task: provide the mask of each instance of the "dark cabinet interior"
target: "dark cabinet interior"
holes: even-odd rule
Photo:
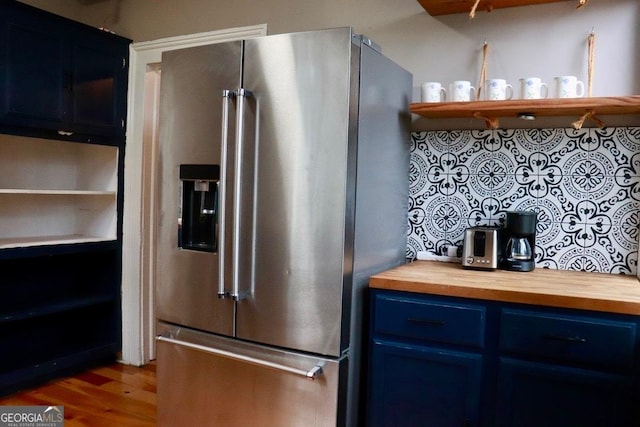
[[[91,248],[79,244],[72,253],[60,254],[55,247],[50,248],[50,254],[15,258],[0,259],[0,269],[3,275],[0,292],[3,296],[0,306],[0,341],[5,349],[0,355],[0,394],[36,384],[52,377],[103,361],[113,361],[120,348],[120,302],[118,291],[120,252],[115,244],[107,244]]]

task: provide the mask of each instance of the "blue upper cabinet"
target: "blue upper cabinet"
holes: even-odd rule
[[[0,100],[0,124],[2,132],[48,138],[75,140],[82,142],[116,143],[124,139],[125,129],[129,45],[130,40],[50,14],[14,1],[0,0]]]
[[[2,109],[2,122],[7,124],[34,125],[50,129],[59,129],[65,119],[65,108],[68,92],[62,89],[65,73],[63,65],[67,60],[66,35],[61,26],[56,26],[57,20],[46,19],[40,14],[28,14],[19,9],[5,8],[5,2],[2,2],[2,32],[0,36],[1,69]]]
[[[70,93],[69,102],[69,122],[73,130],[82,133],[110,136],[123,137],[125,128],[126,100],[128,69],[128,57],[129,41],[100,31],[87,33],[78,31],[71,41],[72,51],[70,73],[71,87],[66,89]]]

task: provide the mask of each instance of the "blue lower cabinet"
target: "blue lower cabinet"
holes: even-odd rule
[[[505,358],[500,360],[498,379],[498,419],[497,426],[539,427],[625,427],[638,425],[632,423],[631,405],[632,387],[631,380],[625,376],[563,366],[536,363]]]
[[[639,316],[438,296],[373,289],[372,293],[369,358],[367,426],[473,427],[640,427],[640,357]]]
[[[478,421],[482,366],[482,356],[478,354],[465,353],[426,347],[408,346],[391,342],[374,341],[371,358],[376,374],[372,376],[371,393],[372,404],[370,408],[369,425],[379,427],[425,427],[476,426]]]

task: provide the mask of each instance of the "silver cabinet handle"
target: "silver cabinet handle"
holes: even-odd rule
[[[412,323],[429,326],[437,327],[441,327],[445,326],[446,322],[442,320],[432,319],[410,318],[406,319],[411,323]]]
[[[252,364],[258,366],[270,368],[295,374],[311,380],[314,380],[321,376],[323,372],[321,363],[306,371],[288,366],[259,359],[205,346],[162,336],[157,336],[155,340],[162,342],[173,344],[195,350],[235,360]]]
[[[221,143],[221,178],[219,182],[218,203],[218,209],[219,213],[218,222],[218,252],[219,262],[218,295],[219,298],[225,298],[227,295],[225,284],[225,244],[226,216],[226,209],[225,205],[227,188],[226,182],[227,170],[228,144],[229,106],[235,96],[233,91],[222,90],[222,110]]]
[[[547,340],[559,341],[577,343],[586,343],[588,339],[578,336],[570,336],[560,335],[550,334],[546,334],[541,337]]]
[[[242,209],[242,187],[243,165],[244,165],[242,153],[244,152],[244,116],[245,112],[246,98],[252,96],[251,92],[245,89],[239,88],[235,93],[237,101],[236,108],[236,135],[235,158],[234,197],[234,212],[232,246],[232,288],[231,297],[236,301],[244,299],[249,296],[248,292],[241,292],[239,282],[241,261],[240,256],[240,243],[241,237],[240,224]]]

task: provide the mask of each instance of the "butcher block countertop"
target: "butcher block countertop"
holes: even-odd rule
[[[630,276],[561,270],[539,269],[529,272],[515,272],[499,270],[487,271],[464,269],[461,264],[431,261],[416,261],[372,276],[368,285],[372,288],[499,301],[589,310],[616,313],[640,315],[640,283],[635,276]]]

